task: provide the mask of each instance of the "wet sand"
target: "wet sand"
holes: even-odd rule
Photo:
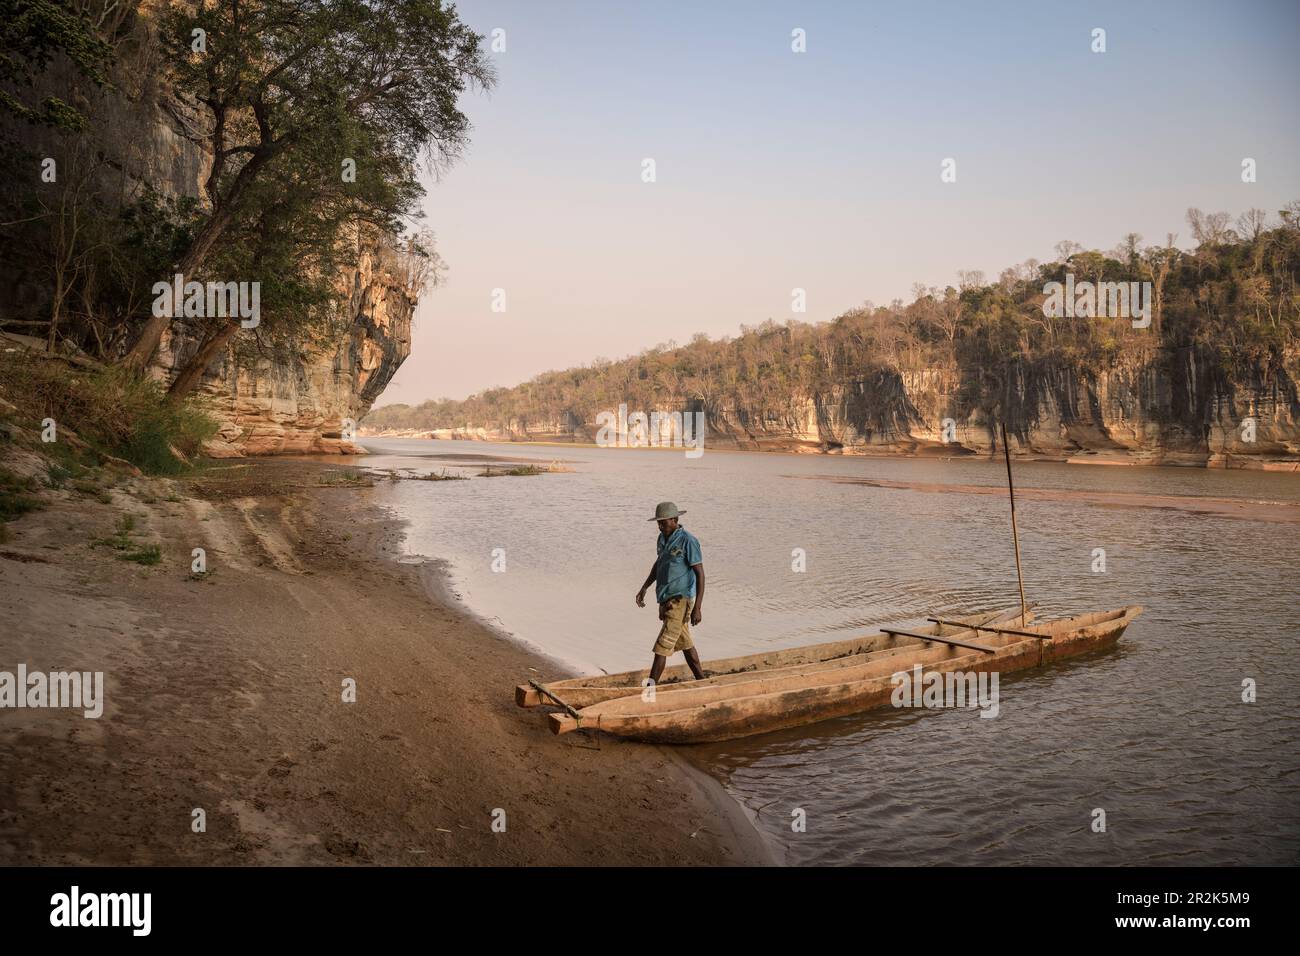
[[[370,502],[367,488],[337,483],[339,472],[310,462],[261,461],[214,470],[199,480],[119,479],[107,504],[72,492],[50,492],[47,508],[10,524],[11,539],[0,547],[0,669],[104,671],[105,713],[97,721],[68,710],[0,710],[0,864],[718,865],[767,863],[773,859],[739,806],[712,780],[668,750],[604,738],[552,737],[538,711],[515,708],[512,687],[530,677],[565,677],[559,666],[490,631],[446,598],[435,566],[400,562],[402,527]],[[133,541],[160,544],[164,560],[153,568],[122,561],[101,545],[123,513],[134,516]],[[190,574],[193,548],[205,548],[208,574]],[[342,702],[343,680],[355,680],[356,703]],[[206,813],[206,832],[194,832],[194,809]]]

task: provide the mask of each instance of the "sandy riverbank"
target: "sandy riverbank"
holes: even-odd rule
[[[132,863],[137,864],[736,864],[769,862],[769,854],[737,805],[711,780],[670,751],[610,739],[554,738],[539,715],[513,706],[512,686],[531,676],[560,677],[553,663],[486,629],[423,582],[432,568],[399,562],[402,527],[373,504],[368,489],[339,485],[321,464],[271,460],[214,470],[202,479],[171,482],[122,476],[102,500],[68,491],[47,492],[47,507],[8,525],[11,539],[0,546],[0,669],[104,671],[106,704],[98,721],[67,710],[0,710],[0,864]],[[133,541],[160,545],[163,561],[152,567],[123,561],[101,544],[126,513],[134,517]],[[192,549],[205,548],[209,574],[190,574]],[[344,678],[356,681],[356,703],[341,701]],[[206,833],[191,830],[195,807],[206,812]],[[505,811],[505,833],[491,830],[497,809]]]

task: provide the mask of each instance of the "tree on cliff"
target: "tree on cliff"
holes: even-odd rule
[[[1162,332],[1163,324],[1163,305],[1165,284],[1170,270],[1179,257],[1180,251],[1175,247],[1176,235],[1168,232],[1165,247],[1151,247],[1137,254],[1141,268],[1148,281],[1152,283],[1154,304],[1153,317],[1153,330],[1158,340]]]
[[[159,29],[171,55],[171,78],[179,98],[197,103],[206,115],[204,126],[192,132],[214,159],[204,187],[211,207],[173,268],[187,281],[204,267],[212,251],[259,195],[258,184],[317,155],[330,159],[343,182],[345,162],[359,159],[328,138],[348,121],[363,129],[376,154],[424,158],[436,169],[457,158],[468,138],[469,122],[457,106],[458,96],[470,85],[490,86],[494,76],[479,48],[481,37],[460,21],[454,7],[434,0],[222,0],[212,5],[174,7],[163,19]],[[131,367],[143,369],[172,321],[167,315],[149,317],[126,359]]]
[[[252,336],[260,346],[289,349],[331,329],[338,276],[356,265],[360,248],[380,236],[400,233],[403,218],[413,214],[422,193],[413,164],[389,148],[371,141],[366,130],[350,117],[340,115],[335,126],[320,134],[320,148],[305,150],[299,163],[271,163],[227,228],[226,240],[213,250],[206,271],[214,274],[243,277],[260,283],[260,322]],[[186,320],[188,329],[199,334],[199,347],[177,373],[167,395],[175,402],[191,392],[212,362],[241,328],[239,317]],[[357,161],[356,182],[342,182],[335,159],[341,143],[344,153]]]

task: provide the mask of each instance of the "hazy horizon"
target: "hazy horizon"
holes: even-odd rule
[[[500,78],[494,91],[462,100],[475,127],[466,156],[429,188],[424,207],[449,271],[443,286],[426,291],[417,309],[412,353],[375,406],[459,397],[602,358],[616,359],[700,333],[719,339],[766,320],[823,322],[865,302],[910,301],[912,284],[956,285],[958,270],[982,270],[988,279],[1025,259],[1051,260],[1061,239],[1109,250],[1129,231],[1155,243],[1174,231],[1181,246],[1191,245],[1184,211],[1275,211],[1300,195],[1294,98],[1300,8],[1293,4],[1154,3],[1144,6],[998,3],[977,10],[946,2],[874,10],[833,3],[661,4],[649,9],[570,3],[537,10],[527,3],[460,3],[460,14],[491,43],[493,30],[504,29],[506,51],[491,54]],[[941,161],[956,159],[957,182],[941,182]],[[807,312],[791,311],[793,288],[806,289]],[[1241,182],[1241,161],[1257,163],[1257,182]],[[655,159],[657,182],[642,182],[642,160]],[[806,30],[806,53],[791,52],[794,29]],[[506,312],[492,312],[494,289],[505,289]],[[1105,30],[1106,53],[1091,52],[1097,27]]]

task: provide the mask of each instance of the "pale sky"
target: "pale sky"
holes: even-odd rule
[[[1300,132],[1295,121],[1300,61],[1300,3],[1292,2],[839,2],[548,2],[463,0],[459,15],[481,34],[504,29],[506,51],[492,54],[500,79],[494,91],[462,100],[475,128],[466,157],[429,188],[424,208],[449,269],[446,284],[425,294],[417,310],[412,353],[376,405],[466,395],[602,357],[618,358],[702,331],[715,339],[766,319],[825,321],[866,301],[909,300],[913,282],[955,286],[957,270],[980,269],[989,277],[1030,257],[1048,261],[1061,238],[1108,250],[1129,230],[1156,241],[1172,230],[1189,246],[1185,210],[1275,209],[1300,196]],[[807,313],[792,312],[791,289],[806,289]],[[941,162],[956,159],[956,183],[941,182]],[[1242,183],[1241,163],[1256,160],[1257,182]],[[806,31],[806,53],[791,52],[794,29]],[[505,289],[506,312],[492,312],[493,289]],[[655,161],[657,182],[641,181],[645,158]],[[1105,29],[1105,53],[1090,50],[1097,27]]]

